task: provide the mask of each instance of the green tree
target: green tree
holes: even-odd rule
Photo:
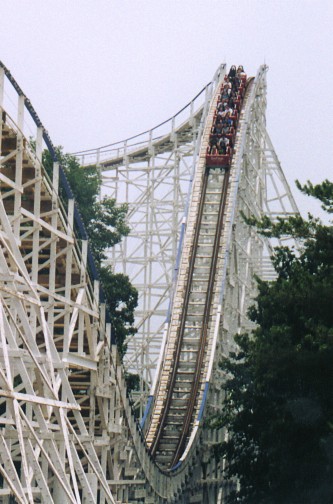
[[[82,168],[75,157],[69,154],[64,154],[61,148],[57,148],[57,157],[63,169],[74,196],[78,208],[89,238],[90,246],[94,256],[110,315],[113,335],[116,340],[119,353],[122,359],[126,351],[125,339],[136,332],[134,325],[134,311],[137,305],[138,295],[137,291],[131,284],[127,275],[113,273],[111,267],[103,266],[103,260],[107,257],[105,251],[121,241],[122,237],[127,236],[130,230],[126,223],[126,217],[128,209],[127,204],[117,205],[115,199],[106,197],[99,201],[98,197],[101,185],[101,179],[96,167]],[[51,176],[53,163],[49,151],[43,151],[43,165]],[[60,187],[60,195],[66,204],[67,197],[64,189]]]
[[[262,233],[271,236],[289,235],[301,239],[301,249],[299,253],[289,247],[276,247],[272,261],[278,276],[276,281],[267,283],[258,279],[258,294],[255,305],[249,311],[249,318],[257,324],[254,332],[236,337],[239,351],[230,355],[220,365],[225,374],[225,398],[222,413],[210,420],[211,426],[226,428],[229,434],[227,440],[217,447],[216,456],[226,458],[225,479],[235,483],[234,488],[227,499],[227,503],[266,504],[327,504],[333,501],[333,228],[310,216],[306,220],[300,217],[281,220],[274,224],[267,219],[260,221],[248,220],[250,225],[256,225]],[[305,193],[321,200],[326,211],[333,212],[333,184],[326,181],[316,187],[309,183],[303,187],[298,182],[298,187]]]
[[[128,276],[118,273],[113,273],[110,267],[100,267],[100,274],[111,316],[111,330],[116,339],[121,359],[126,352],[127,348],[125,341],[128,336],[136,333],[134,326],[134,311],[138,303],[138,291],[130,282]]]

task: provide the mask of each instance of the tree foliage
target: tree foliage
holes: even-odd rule
[[[220,364],[225,374],[225,399],[222,413],[210,420],[213,427],[225,427],[229,434],[227,440],[217,447],[216,455],[225,457],[227,461],[225,475],[228,480],[238,482],[228,498],[228,503],[265,504],[327,504],[333,502],[333,229],[309,215],[308,219],[292,218],[274,224],[266,219],[259,222],[250,220],[250,225],[256,225],[268,236],[292,235],[302,240],[301,253],[287,247],[277,247],[272,260],[277,274],[276,281],[267,283],[258,279],[258,294],[255,305],[249,311],[249,318],[258,325],[251,335],[246,334],[236,337],[240,351],[232,354]],[[314,186],[308,182],[305,186],[297,185],[304,193],[319,198],[328,212],[333,208],[333,185],[326,180],[322,185]]]
[[[101,185],[101,178],[95,167],[82,168],[74,156],[63,153],[61,148],[57,148],[57,157],[66,175],[87,232],[90,244],[99,273],[111,319],[111,327],[117,343],[119,353],[122,358],[126,351],[125,339],[128,335],[135,334],[134,321],[134,311],[137,305],[138,294],[126,275],[114,273],[111,268],[102,265],[103,260],[106,259],[106,250],[121,241],[122,237],[127,236],[130,230],[126,223],[126,217],[128,209],[127,204],[117,205],[115,199],[106,197],[99,201],[98,197]],[[44,151],[43,156],[43,163],[48,173],[51,174],[53,164],[49,151]],[[60,195],[66,200],[64,191],[60,189]]]
[[[125,341],[128,336],[136,333],[134,326],[134,311],[138,302],[138,294],[137,290],[130,282],[128,276],[120,273],[113,273],[110,267],[103,266],[100,270],[101,280],[104,287],[107,298],[111,316],[111,329],[116,339],[121,359],[126,352],[127,348]]]

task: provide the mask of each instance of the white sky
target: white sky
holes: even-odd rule
[[[266,62],[270,68],[268,75],[268,130],[295,197],[303,210],[316,211],[311,199],[299,196],[293,180],[320,182],[326,177],[332,180],[333,128],[333,0],[29,0],[0,0],[0,58],[10,70],[31,101],[55,144],[64,146],[66,153],[86,149],[117,141],[150,128],[170,117],[186,104],[211,79],[219,63],[242,64],[249,75],[255,75],[260,64]]]

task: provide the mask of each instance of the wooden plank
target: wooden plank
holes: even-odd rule
[[[39,217],[36,217],[34,214],[23,208],[21,208],[21,212],[22,214],[46,229],[52,233],[55,234],[61,238],[72,244],[74,244],[74,238],[55,228],[51,225],[49,224]]]
[[[29,402],[34,403],[41,404],[54,407],[61,408],[76,410],[80,411],[81,409],[79,405],[56,400],[50,399],[44,397],[31,395],[29,394],[19,393],[14,391],[0,390],[0,396],[19,401]]]

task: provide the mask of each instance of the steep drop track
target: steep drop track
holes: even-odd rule
[[[178,342],[174,360],[175,364],[172,370],[168,387],[168,393],[161,420],[151,450],[157,461],[163,464],[170,461],[172,466],[176,464],[184,450],[186,442],[193,419],[198,394],[201,388],[201,379],[203,362],[209,326],[217,259],[229,178],[229,171],[224,172],[217,168],[205,173],[203,192],[201,197],[192,255],[189,262],[189,281],[186,288],[184,303],[184,313],[179,326],[177,337]]]
[[[229,183],[234,149],[228,149],[227,155],[207,155],[205,167],[203,172],[195,225],[190,248],[187,252],[188,262],[180,272],[186,279],[181,295],[181,307],[179,316],[174,316],[174,322],[170,324],[167,348],[160,376],[158,393],[155,399],[155,406],[146,436],[151,455],[164,471],[177,468],[189,442],[196,422],[199,417],[205,391],[208,360],[210,354],[216,319],[216,304],[214,300],[218,294],[219,285],[218,278],[221,259],[223,255],[221,245],[229,191]],[[239,116],[241,112],[245,85],[242,83],[233,126],[236,130],[235,139],[240,127]],[[203,147],[206,151],[213,135],[206,135],[206,140]],[[175,302],[175,307],[179,312],[179,303]]]

